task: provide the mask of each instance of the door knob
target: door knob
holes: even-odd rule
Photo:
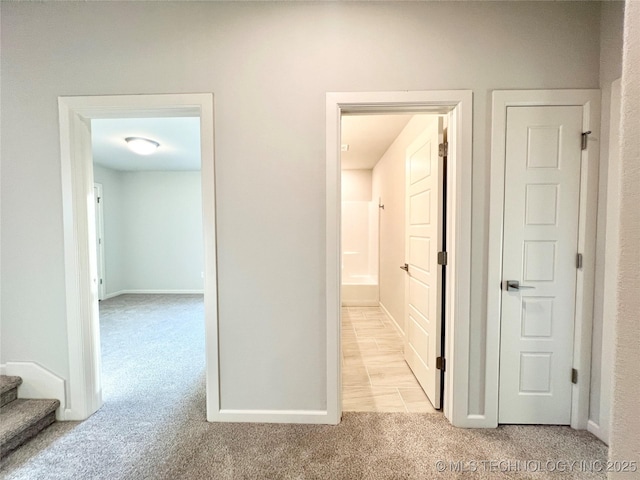
[[[400,266],[400,269],[405,270],[407,273],[409,269],[409,266],[406,262],[403,266]]]
[[[504,282],[504,289],[508,291],[518,291],[524,289],[532,289],[536,288],[534,286],[530,286],[520,285],[518,280],[508,280]]]

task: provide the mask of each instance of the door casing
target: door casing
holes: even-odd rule
[[[468,90],[445,91],[361,92],[326,93],[326,151],[327,159],[326,182],[326,299],[327,321],[327,421],[332,424],[339,423],[342,415],[341,390],[340,333],[341,329],[340,208],[340,147],[340,121],[342,113],[363,113],[376,114],[393,112],[450,114],[449,133],[450,163],[447,189],[448,195],[447,232],[449,259],[446,289],[451,298],[446,307],[446,357],[444,414],[453,425],[463,427],[485,426],[483,420],[468,414],[469,382],[469,356],[468,341],[470,329],[471,217],[472,125],[472,92]]]
[[[219,390],[217,280],[214,158],[213,129],[213,93],[198,94],[124,95],[58,97],[60,130],[64,255],[69,373],[66,389],[66,407],[60,416],[62,420],[84,420],[100,408],[102,401],[100,375],[100,353],[97,292],[96,283],[97,271],[95,245],[95,212],[93,202],[93,168],[91,149],[90,120],[96,118],[200,117],[202,198],[204,249],[204,295],[206,367],[206,398],[207,420],[214,421],[220,412]]]
[[[490,205],[487,299],[487,342],[486,357],[487,367],[485,415],[495,427],[498,423],[499,356],[500,344],[502,261],[503,237],[506,125],[507,108],[511,106],[581,106],[583,110],[583,132],[592,131],[588,137],[587,148],[582,151],[581,160],[578,239],[578,251],[583,254],[583,267],[577,271],[573,366],[578,372],[578,383],[572,386],[571,427],[578,429],[587,429],[590,385],[592,318],[595,268],[596,222],[599,165],[600,91],[596,89],[582,90],[518,90],[493,92],[491,160]]]

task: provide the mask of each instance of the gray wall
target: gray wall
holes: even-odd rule
[[[599,84],[599,48],[600,6],[597,2],[538,2],[282,3],[168,2],[2,3],[1,113],[2,193],[2,361],[34,360],[61,376],[68,377],[57,96],[66,95],[215,92],[221,408],[241,409],[322,409],[326,408],[325,262],[325,92],[332,91],[468,89],[474,90],[472,268],[469,413],[483,413],[490,122],[492,89],[597,88]]]
[[[106,291],[107,295],[130,292],[179,291],[191,292],[203,290],[203,255],[201,177],[200,172],[190,171],[177,171],[165,172],[149,171],[131,172],[117,171],[94,165],[94,180],[103,184],[103,202],[105,235]]]

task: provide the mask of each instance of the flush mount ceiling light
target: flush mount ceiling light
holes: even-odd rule
[[[125,140],[132,151],[141,155],[149,155],[153,153],[160,145],[158,142],[148,139],[140,137],[126,137]]]

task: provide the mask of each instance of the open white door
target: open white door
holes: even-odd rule
[[[103,188],[102,184],[94,183],[94,197],[96,232],[96,247],[98,283],[98,300],[104,300],[106,295],[104,255],[104,236],[103,203]]]
[[[499,423],[569,424],[571,420],[572,370],[576,286],[583,108],[579,106],[536,106],[532,107],[507,107],[504,213],[503,270],[499,395]]]
[[[442,194],[443,164],[439,156],[439,135],[442,128],[442,120],[434,116],[433,123],[407,148],[406,161],[406,254],[407,262],[403,268],[407,271],[405,283],[405,359],[434,407],[441,408],[441,372],[437,365],[437,360],[441,355],[441,318],[442,268],[438,263],[438,254],[442,249],[442,213],[443,201]]]

